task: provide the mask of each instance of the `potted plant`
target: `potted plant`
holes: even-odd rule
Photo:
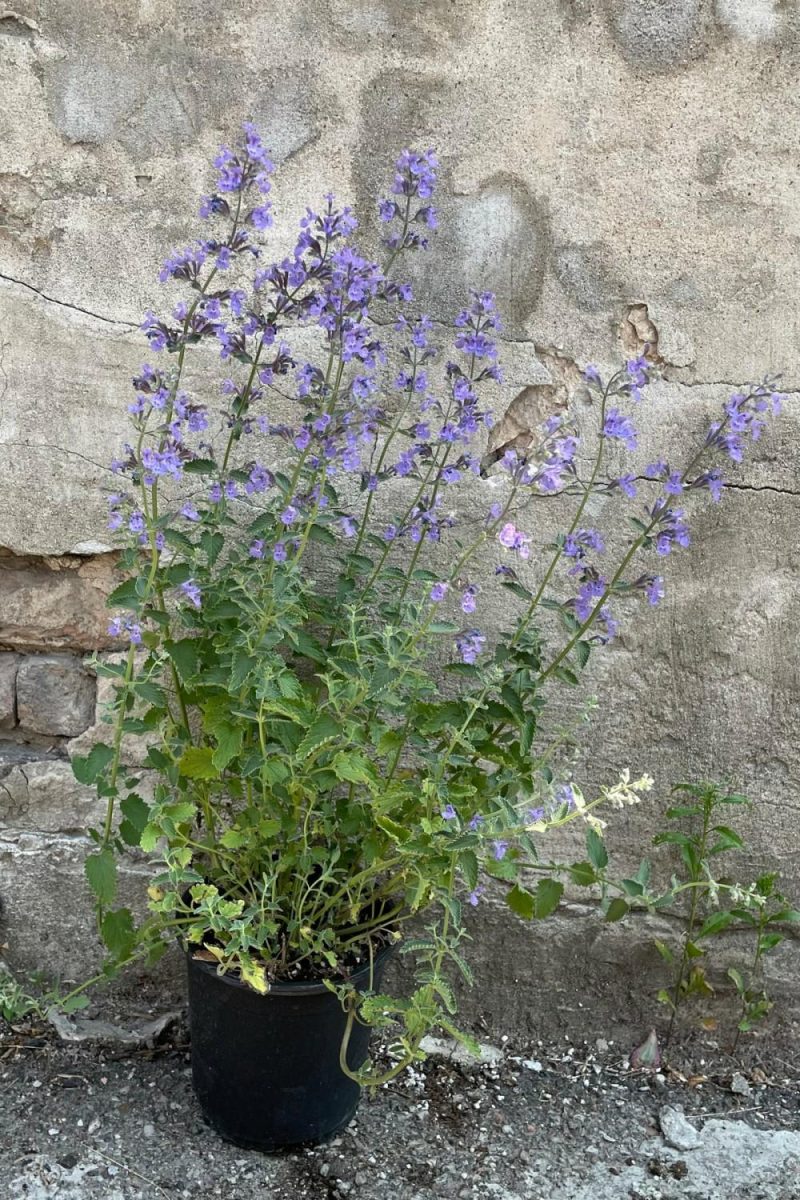
[[[569,414],[551,415],[525,452],[508,450],[494,467],[480,466],[498,367],[495,298],[477,291],[455,319],[454,336],[415,310],[410,288],[393,274],[408,254],[424,250],[437,218],[431,201],[438,166],[433,151],[402,153],[379,213],[386,229],[382,265],[360,253],[355,215],[328,195],[319,211],[305,210],[294,249],[271,265],[264,262],[261,235],[272,225],[270,160],[255,128],[246,124],[240,145],[219,152],[215,190],[200,205],[209,232],[165,261],[160,280],[180,290],[168,317],[148,313],[142,326],[155,357],[134,378],[133,438],[116,463],[109,524],[126,540],[110,629],[128,646],[122,661],[98,661],[97,671],[113,678],[112,735],[73,766],[107,801],[107,815],[85,867],[108,956],[102,978],[134,959],[154,961],[177,935],[187,954],[194,1081],[205,1114],[225,1138],[265,1149],[324,1137],[350,1119],[362,1084],[388,1078],[422,1056],[420,1041],[435,1027],[457,1037],[452,973],[469,981],[465,912],[479,903],[487,879],[500,881],[514,914],[541,919],[557,908],[566,881],[599,889],[606,918],[618,919],[631,901],[608,884],[599,807],[635,803],[652,782],[626,774],[587,802],[558,757],[570,731],[540,732],[549,686],[573,683],[592,652],[618,631],[612,605],[637,595],[656,605],[665,587],[654,563],[690,540],[682,497],[706,490],[717,500],[724,482],[713,459],[726,452],[734,460],[780,402],[769,380],[732,397],[685,467],[651,463],[642,482],[618,457],[637,442],[629,408],[640,400],[652,366],[641,356],[604,381],[591,365],[584,373],[597,421],[585,451]],[[132,846],[159,861],[142,923],[117,902],[116,856]],[[598,492],[618,497],[635,514],[615,567],[604,566],[604,537],[587,523],[589,499]],[[558,493],[573,499],[565,530],[535,554],[525,515],[534,498]],[[587,859],[562,865],[538,857],[539,835],[575,819],[587,822]],[[415,963],[415,983],[404,997],[381,990],[387,958],[395,947]],[[367,1063],[369,1030],[391,1028],[392,1066],[382,1074]],[[147,739],[143,769],[124,765],[123,737]],[[202,397],[186,392],[186,356],[210,381]],[[506,628],[486,630],[501,594],[513,605]],[[64,999],[67,1009],[86,1003],[83,984]]]

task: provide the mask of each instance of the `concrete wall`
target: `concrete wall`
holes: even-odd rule
[[[800,272],[800,20],[795,4],[772,0],[249,0],[233,5],[195,0],[18,0],[0,14],[0,547],[0,725],[8,773],[0,790],[0,890],[6,915],[1,937],[18,963],[70,971],[91,957],[78,831],[93,800],[72,781],[65,755],[90,721],[94,682],[81,670],[81,654],[106,646],[101,598],[113,575],[99,487],[123,431],[128,379],[145,352],[136,326],[145,308],[163,304],[155,277],[165,251],[194,235],[196,203],[214,148],[250,115],[262,126],[279,164],[275,192],[280,243],[306,202],[329,188],[367,207],[399,148],[434,143],[442,156],[441,233],[425,265],[433,314],[446,319],[472,283],[495,288],[505,315],[508,380],[499,403],[524,424],[543,402],[566,395],[576,378],[575,360],[610,363],[648,341],[657,346],[664,377],[649,402],[651,425],[672,444],[701,429],[732,386],[779,368],[789,391],[798,389],[797,285]],[[733,776],[759,802],[748,820],[754,865],[780,864],[789,890],[800,896],[798,658],[798,422],[794,395],[777,430],[736,477],[726,501],[696,519],[697,548],[669,563],[667,603],[625,631],[586,680],[602,702],[582,754],[587,778],[600,780],[625,765],[655,774],[660,795],[615,828],[611,838],[625,862],[642,854],[671,781],[695,772]],[[541,931],[511,925],[498,937],[491,901],[475,930],[486,986],[476,1003],[507,1024],[532,1019],[542,978],[574,977],[575,962],[595,961],[596,992],[624,966],[650,969],[645,933],[623,939],[576,918],[563,918],[548,949]],[[58,678],[74,680],[71,720],[42,714]],[[27,705],[21,692],[32,675],[39,691]]]

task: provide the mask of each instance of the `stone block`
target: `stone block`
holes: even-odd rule
[[[84,874],[84,859],[92,847],[88,840],[48,834],[0,835],[0,941],[8,946],[8,960],[13,970],[21,972],[43,971],[47,977],[79,980],[93,973],[102,960],[103,953],[97,937],[91,894]],[[134,905],[139,916],[144,912],[146,884],[150,869],[147,865],[125,862],[119,867],[119,903]]]
[[[93,721],[95,698],[95,680],[75,657],[64,655],[28,657],[20,664],[17,675],[17,709],[20,726],[26,731],[43,735],[73,737],[83,732]]]
[[[108,635],[108,614],[104,599],[119,581],[114,570],[115,555],[40,557],[18,555],[0,552],[0,646],[26,650],[49,650],[58,649],[86,651],[102,648],[112,643]]]
[[[88,826],[96,826],[102,821],[105,811],[105,802],[98,798],[94,789],[82,785],[75,779],[69,762],[62,758],[36,758],[32,760],[4,763],[5,756],[0,749],[0,827],[22,831],[73,833],[85,833]]]
[[[18,655],[0,653],[0,730],[12,729],[16,724],[16,678],[20,659]]]

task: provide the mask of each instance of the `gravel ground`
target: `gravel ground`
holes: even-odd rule
[[[631,1049],[603,1041],[520,1044],[504,1039],[486,1050],[489,1062],[465,1065],[441,1052],[364,1101],[355,1122],[328,1145],[268,1157],[225,1144],[205,1126],[192,1095],[185,1028],[179,1019],[155,1046],[138,1050],[118,1043],[65,1045],[49,1027],[29,1023],[0,1029],[0,1195],[19,1200],[157,1200],[352,1198],[356,1200],[447,1200],[800,1200],[800,1064],[773,1049],[771,1058],[760,1058],[769,1041],[748,1043],[735,1062],[709,1036],[699,1035],[671,1049],[668,1068],[632,1071],[627,1057]],[[688,1129],[673,1109],[682,1109],[700,1136]]]

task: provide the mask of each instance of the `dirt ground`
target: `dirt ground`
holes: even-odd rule
[[[443,1050],[364,1101],[353,1125],[326,1145],[268,1157],[224,1143],[205,1125],[192,1094],[186,1028],[179,1016],[155,1045],[136,1049],[117,1042],[66,1044],[42,1021],[0,1026],[0,1196],[15,1200],[198,1200],[220,1196],[230,1200],[296,1200],[351,1197],[355,1200],[486,1200],[800,1200],[800,1064],[787,1039],[751,1038],[733,1059],[721,1049],[713,1033],[697,1033],[674,1044],[660,1067],[634,1070],[629,1062],[633,1046],[599,1040],[522,1043],[496,1037],[484,1063],[461,1064]],[[676,1145],[662,1134],[673,1108],[681,1108],[697,1135],[679,1119]]]

